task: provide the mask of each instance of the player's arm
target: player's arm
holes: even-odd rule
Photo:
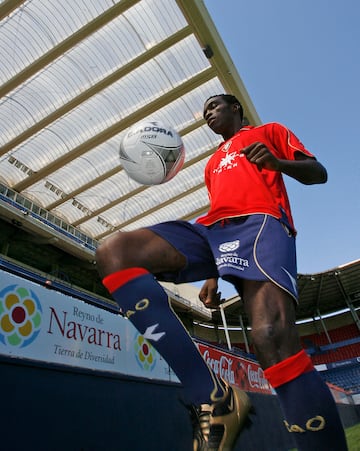
[[[212,278],[205,281],[199,293],[199,298],[207,308],[212,308],[214,309],[219,307],[221,298],[221,292],[218,292],[218,278]]]
[[[304,184],[315,184],[326,183],[327,179],[327,172],[324,166],[316,160],[298,151],[295,155],[295,160],[279,160],[280,166],[279,171],[295,179]]]
[[[242,149],[242,153],[244,153],[248,161],[256,165],[260,171],[263,169],[271,170],[281,172],[295,179],[304,184],[314,184],[325,183],[327,180],[327,172],[324,166],[315,159],[306,155],[299,151],[295,153],[295,160],[277,159],[264,144],[260,142],[256,142]]]

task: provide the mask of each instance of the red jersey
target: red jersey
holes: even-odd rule
[[[255,142],[261,142],[266,145],[273,155],[280,159],[295,160],[295,153],[300,152],[310,157],[315,158],[291,131],[279,123],[270,123],[258,126],[245,126],[231,138],[219,145],[218,149],[210,158],[205,169],[205,181],[208,191],[210,203],[210,209],[206,215],[198,218],[196,222],[206,225],[210,225],[222,219],[253,214],[268,214],[277,218],[281,218],[284,211],[290,224],[294,228],[290,206],[283,178],[280,172],[263,169],[259,171],[256,165],[249,162],[245,156],[241,153],[241,149]]]

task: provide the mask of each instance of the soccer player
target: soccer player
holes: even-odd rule
[[[134,231],[114,234],[102,243],[97,250],[97,264],[104,283],[125,314],[140,332],[153,331],[152,344],[169,364],[182,382],[194,419],[194,451],[231,450],[249,411],[250,403],[245,393],[221,380],[208,368],[189,335],[171,308],[167,295],[157,280],[179,283],[205,280],[199,297],[209,309],[218,307],[217,281],[219,277],[232,283],[240,295],[251,324],[251,335],[256,354],[268,380],[276,391],[284,414],[284,426],[292,433],[299,451],[347,450],[345,436],[334,400],[327,386],[313,366],[310,358],[301,347],[295,324],[295,310],[297,298],[295,239],[296,233],[282,174],[286,174],[304,184],[324,183],[328,179],[326,170],[288,128],[277,123],[264,124],[256,127],[243,125],[243,110],[239,101],[232,95],[222,94],[210,97],[204,104],[204,117],[209,127],[224,139],[209,161],[205,170],[205,182],[209,193],[210,205],[208,213],[193,224],[182,221],[172,221]]]

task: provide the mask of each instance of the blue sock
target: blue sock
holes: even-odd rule
[[[276,392],[285,417],[285,426],[292,435],[299,451],[347,451],[347,447],[345,435],[336,404],[328,387],[320,375],[313,367],[310,358],[302,351],[297,354],[265,370],[265,375],[273,386]]]
[[[114,299],[119,305],[125,315],[142,335],[149,340],[152,345],[167,362],[178,377],[184,388],[187,402],[197,405],[205,403],[211,403],[224,396],[224,388],[216,376],[209,368],[190,336],[171,307],[166,292],[151,274],[141,268],[132,268],[117,272],[106,277],[103,281]]]

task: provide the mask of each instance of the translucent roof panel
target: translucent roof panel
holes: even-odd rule
[[[79,0],[75,2],[71,0],[46,0],[46,2],[40,1],[29,1],[22,5],[3,21],[1,35],[2,48],[8,51],[4,53],[5,59],[1,67],[1,82],[8,80],[16,73],[24,69],[58,44],[110,8],[115,2],[111,0],[97,1]]]
[[[133,222],[127,226],[126,226],[121,230],[130,230],[165,221],[170,219],[180,219],[184,216],[186,216],[192,212],[208,204],[208,198],[207,191],[204,187],[193,193],[188,195],[184,194],[182,198],[172,203],[171,207],[160,208],[150,216],[145,217]]]
[[[163,28],[149,28],[147,21],[144,16],[139,18],[138,10],[140,6],[136,5],[125,13],[127,14],[115,18],[105,27],[100,28],[96,33],[81,41],[67,52],[63,54],[43,68],[25,83],[21,85],[5,99],[0,117],[6,134],[10,140],[16,133],[24,130],[55,110],[101,82],[123,68],[125,64],[134,59],[141,54],[145,54],[148,48],[157,44],[165,37]],[[178,20],[171,23],[171,27],[167,27],[170,34],[179,30],[175,26],[183,27],[186,22]],[[169,2],[161,2],[166,6],[162,12],[166,12],[173,3]],[[19,115],[19,119],[15,123],[10,119],[14,114]]]
[[[97,180],[105,178],[107,174],[111,175],[116,167],[121,170],[119,159],[119,146],[126,129],[101,144],[53,172],[49,178],[37,183],[25,190],[29,196],[36,192],[43,206],[50,205],[58,200],[56,196],[64,194],[69,195],[80,187],[94,181],[90,193],[87,189],[83,189],[86,200],[96,197],[103,198],[102,194],[98,195],[95,193],[104,191],[103,185],[98,185]],[[194,114],[191,107],[198,102],[197,109],[202,104],[200,100],[204,98],[202,92],[205,87],[201,86],[159,109],[152,115],[145,118],[151,120],[160,120],[173,125],[173,118],[180,118],[177,128],[180,133],[187,126],[197,121],[199,116]],[[214,146],[214,141],[218,140],[207,126],[202,123],[199,127],[183,136],[186,153],[186,162],[206,152]],[[206,84],[209,90],[217,88],[218,81],[212,80]],[[115,192],[122,183],[113,184],[111,189]],[[72,209],[70,205],[61,210],[63,215],[67,215],[66,208]],[[48,191],[54,186],[60,190]],[[76,209],[76,218],[79,214],[78,208]]]
[[[192,218],[206,210],[209,199],[202,178],[207,160],[221,141],[206,125],[202,116],[203,103],[210,95],[230,91],[241,99],[246,113],[255,124],[261,122],[203,3],[196,0],[82,0],[76,1],[32,0],[23,2],[2,20],[0,31],[0,56],[3,63],[0,70],[0,183],[25,197],[65,223],[99,241],[117,230],[129,230],[159,221],[178,218]],[[164,121],[174,127],[181,134],[186,150],[185,166],[175,178],[163,185],[149,187],[140,185],[129,177],[120,165],[119,148],[124,133],[135,123],[144,119]],[[214,51],[210,59],[203,51],[207,45]]]
[[[203,183],[203,172],[206,161],[205,159],[193,165],[181,170],[175,178],[163,185],[154,186],[130,197],[130,201],[126,199],[104,213],[103,214],[109,221],[115,225],[120,224],[139,215],[143,215],[148,210],[159,207],[163,203],[167,202],[175,197],[182,195],[195,186]]]
[[[137,68],[121,79],[87,100],[54,123],[49,125],[16,149],[12,153],[16,158],[35,171],[48,164],[122,120],[127,115],[132,113],[143,106],[174,88],[184,81],[195,75],[207,66],[207,61],[202,64],[181,64],[182,60],[192,59],[194,44],[193,38],[186,38],[187,44],[180,43]],[[178,70],[176,66],[182,66],[182,71]],[[170,54],[176,54],[176,58]]]

